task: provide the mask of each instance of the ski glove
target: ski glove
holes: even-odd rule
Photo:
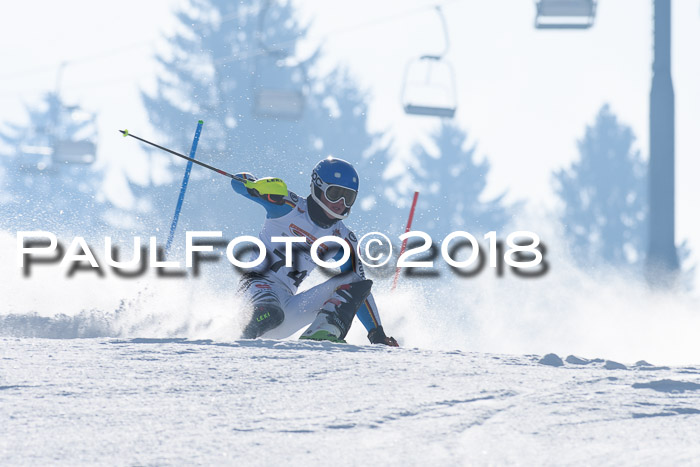
[[[387,337],[384,331],[382,326],[379,326],[369,331],[368,336],[369,341],[373,344],[381,344],[394,347],[399,347],[398,342],[392,337]]]
[[[278,178],[268,177],[258,179],[250,173],[243,172],[236,175],[246,180],[243,183],[249,195],[256,198],[261,198],[273,204],[280,205],[284,205],[284,197],[288,195],[288,190],[284,181]]]
[[[243,184],[246,188],[249,195],[255,197],[259,197],[259,192],[249,185],[250,182],[254,182],[258,179],[253,175],[246,172],[241,172],[236,174],[236,176],[242,178],[246,180],[246,182],[240,182],[237,180],[232,180],[231,183],[238,182]]]

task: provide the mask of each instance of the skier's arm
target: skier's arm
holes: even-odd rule
[[[358,310],[356,315],[368,332],[368,338],[372,344],[382,344],[399,347],[394,337],[387,337],[384,332],[373,295],[370,293]],[[350,231],[345,240],[349,243],[351,250],[350,259],[340,267],[341,273],[351,271],[351,270],[364,279],[365,275],[357,250],[357,239],[353,233]],[[339,253],[342,255],[342,249]]]
[[[296,204],[292,201],[293,197],[282,196],[278,195],[261,195],[256,191],[248,188],[240,181],[232,179],[231,186],[235,192],[261,205],[265,208],[267,214],[267,218],[276,218],[281,217],[293,210]],[[246,180],[255,181],[256,179],[251,173],[240,173],[236,175]]]

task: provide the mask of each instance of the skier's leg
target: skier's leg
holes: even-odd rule
[[[313,322],[322,306],[333,294],[336,288],[340,285],[361,280],[363,279],[353,272],[348,272],[333,277],[304,291],[291,296],[287,301],[283,301],[282,305],[285,312],[284,328],[295,329],[290,333],[293,334],[306,327]]]
[[[361,278],[353,273],[352,275],[345,274],[341,275],[337,275],[309,289],[292,296],[287,301],[282,303],[285,313],[285,317],[284,328],[289,328],[292,334],[306,327],[313,322],[322,306],[333,294],[336,288],[340,285],[351,282],[361,280]]]
[[[309,309],[314,311],[319,309],[314,320],[308,328],[302,335],[300,339],[327,340],[343,342],[357,311],[371,291],[372,281],[363,279],[354,273],[338,276],[328,283],[333,286],[332,293],[325,295],[326,299],[319,306]],[[318,294],[314,298],[321,296]],[[323,291],[328,292],[327,288]]]
[[[281,325],[285,318],[280,299],[286,299],[284,292],[276,283],[268,278],[264,275],[255,273],[248,273],[243,276],[240,283],[239,290],[248,301],[252,304],[253,312],[250,320],[242,334],[242,338],[249,339],[254,339],[275,328]]]

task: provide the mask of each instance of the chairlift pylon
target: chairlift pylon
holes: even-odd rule
[[[597,4],[596,0],[537,0],[536,7],[535,27],[538,29],[586,29],[592,27],[594,22]]]
[[[271,2],[267,0],[264,4],[259,14],[258,33],[258,41],[260,52],[255,59],[252,88],[254,93],[253,106],[253,112],[255,116],[270,118],[281,118],[295,120],[299,119],[303,114],[306,97],[306,89],[308,80],[306,70],[303,63],[298,61],[290,64],[289,55],[286,51],[272,49],[265,44],[263,36],[265,18]],[[270,74],[271,70],[273,74],[285,71],[290,77],[285,86],[273,85],[267,85],[264,80],[266,74]]]
[[[449,118],[453,118],[457,108],[456,93],[456,83],[454,70],[451,64],[443,58],[449,49],[450,44],[446,21],[440,6],[436,5],[435,9],[441,21],[445,42],[445,47],[442,53],[437,55],[424,55],[410,61],[407,65],[405,72],[401,98],[404,110],[406,114]]]

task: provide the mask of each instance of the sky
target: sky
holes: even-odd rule
[[[487,194],[496,195],[507,190],[509,200],[527,199],[537,210],[553,208],[552,172],[567,166],[578,157],[576,144],[602,105],[608,102],[621,121],[633,128],[642,157],[648,158],[648,118],[652,57],[652,0],[600,0],[594,27],[583,31],[543,31],[534,29],[535,2],[524,0],[446,0],[440,3],[446,16],[451,45],[445,58],[453,65],[457,84],[458,108],[455,121],[466,130],[480,157],[488,157],[492,167]],[[2,62],[0,69],[0,122],[26,123],[25,104],[35,103],[44,92],[56,89],[59,64],[65,62],[59,88],[64,100],[99,113],[99,160],[119,164],[137,178],[144,158],[140,148],[125,144],[116,130],[125,128],[144,134],[153,133],[140,99],[140,90],[152,91],[157,68],[152,57],[167,46],[163,38],[174,30],[173,11],[182,4],[182,0],[121,1],[116,8],[92,1],[66,0],[61,2],[17,1],[6,7],[0,19]],[[444,46],[442,27],[433,8],[434,0],[358,0],[351,2],[297,0],[301,18],[312,25],[301,53],[322,45],[324,70],[343,64],[370,95],[369,126],[394,136],[399,156],[405,157],[415,141],[424,141],[436,124],[435,119],[404,115],[399,101],[407,62],[423,54],[440,52]],[[696,181],[700,168],[700,0],[673,0],[672,69],[676,99],[676,242],[688,239],[692,248],[700,249],[699,186]],[[111,181],[113,195],[123,189],[118,178]]]

